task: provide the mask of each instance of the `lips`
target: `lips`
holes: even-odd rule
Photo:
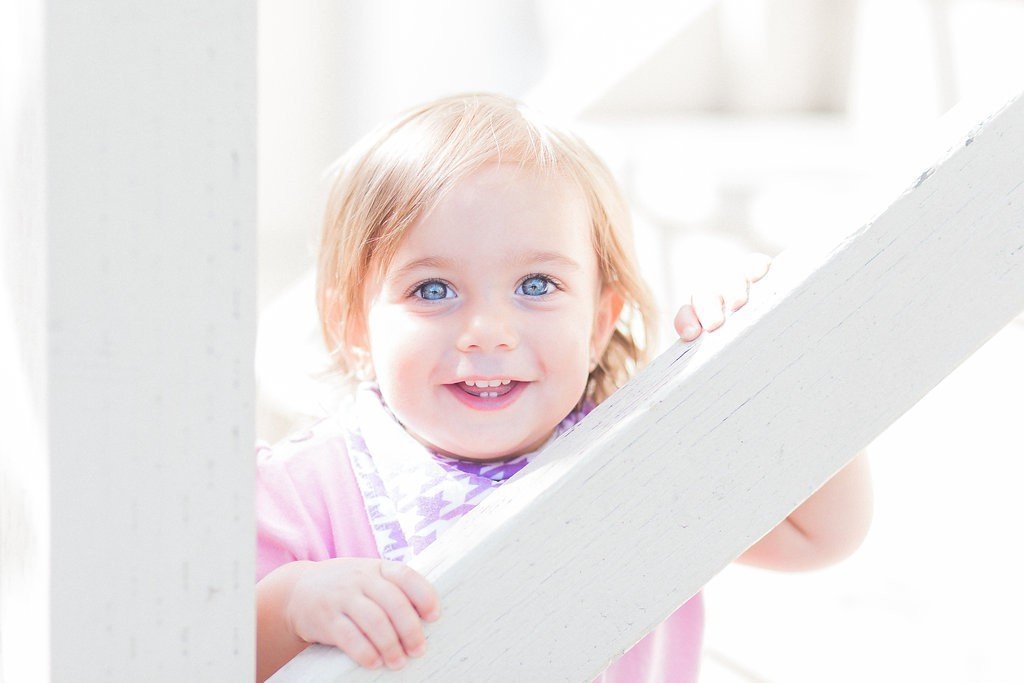
[[[519,397],[530,383],[518,381],[513,381],[508,385],[501,385],[497,387],[469,387],[463,383],[443,385],[459,402],[468,407],[480,411],[489,411],[500,410],[509,406]],[[474,393],[470,393],[471,390],[477,392],[499,393],[496,397],[484,397]]]

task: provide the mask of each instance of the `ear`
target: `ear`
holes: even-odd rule
[[[591,342],[591,355],[593,359],[599,360],[607,347],[624,304],[623,297],[610,286],[605,285],[601,294],[596,311]]]

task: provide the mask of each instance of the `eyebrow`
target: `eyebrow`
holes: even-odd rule
[[[513,265],[521,266],[533,263],[556,263],[575,270],[581,270],[581,266],[574,260],[560,253],[549,251],[531,251],[522,253],[508,261]],[[405,264],[393,272],[392,277],[399,278],[419,268],[443,268],[454,269],[459,263],[458,261],[442,257],[435,257],[431,256],[414,260]]]

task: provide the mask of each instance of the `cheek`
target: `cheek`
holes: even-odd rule
[[[587,312],[583,311],[556,314],[534,326],[532,336],[541,356],[549,359],[549,369],[562,371],[571,370],[575,372],[580,368],[588,369],[590,340],[589,336],[592,323]]]
[[[432,326],[423,323],[417,318],[383,307],[372,311],[368,317],[369,340],[371,357],[379,382],[396,382],[404,377],[412,377],[417,373],[422,374],[430,366],[427,362],[430,350],[439,348],[439,341]]]
[[[399,327],[383,325],[371,328],[371,358],[377,383],[386,403],[403,424],[412,424],[415,416],[430,403],[423,390],[431,385],[430,370],[437,365],[425,350],[437,347],[430,340],[403,325]]]

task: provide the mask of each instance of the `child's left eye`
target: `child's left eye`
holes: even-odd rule
[[[542,275],[531,275],[524,279],[517,290],[517,293],[522,293],[528,296],[541,296],[550,293],[551,289],[548,287],[558,287],[552,278]]]

